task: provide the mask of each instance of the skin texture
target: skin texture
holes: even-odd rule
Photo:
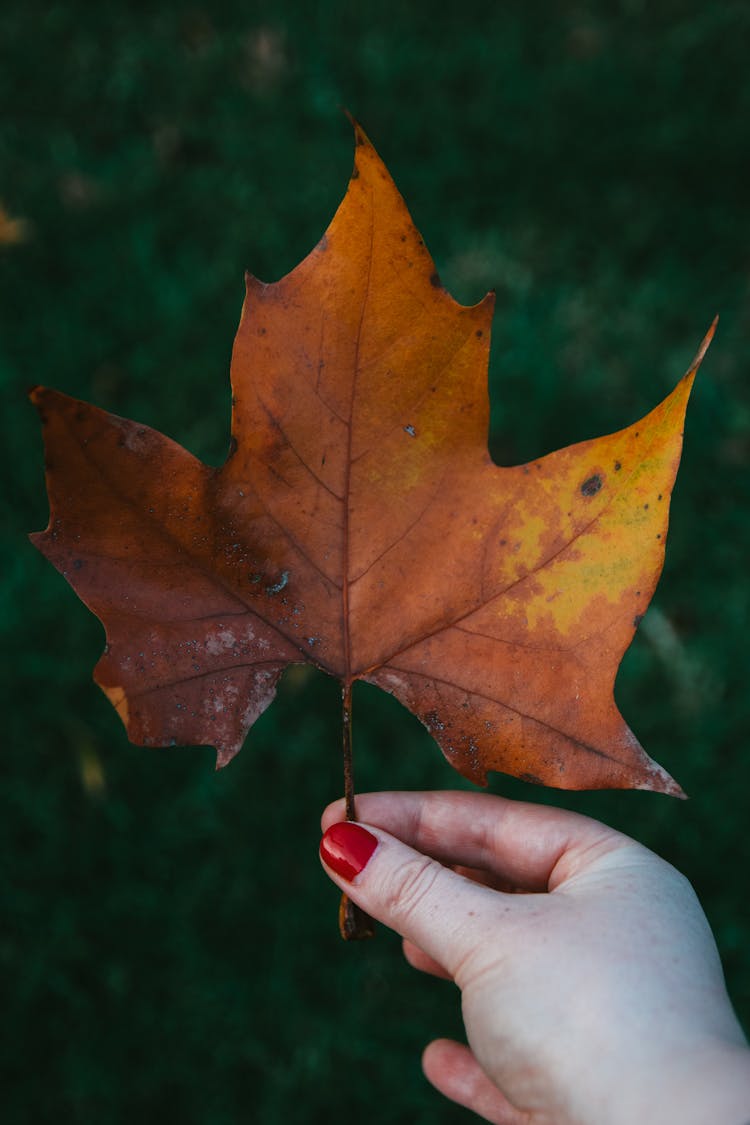
[[[445,1039],[431,1042],[422,1057],[426,1077],[441,1093],[497,1125],[740,1125],[750,1122],[750,1052],[729,1000],[713,936],[690,883],[668,863],[627,837],[577,814],[476,793],[371,793],[357,798],[360,821],[379,841],[364,869],[348,881],[325,869],[358,905],[403,936],[405,957],[415,968],[453,980],[460,990],[468,1047]],[[343,803],[336,802],[322,816],[323,831],[344,818]]]

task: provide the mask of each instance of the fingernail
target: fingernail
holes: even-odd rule
[[[320,855],[324,862],[343,878],[350,881],[364,869],[378,844],[377,837],[356,823],[346,821],[335,824],[326,831],[320,843]]]

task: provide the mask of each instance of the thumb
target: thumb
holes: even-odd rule
[[[440,862],[413,849],[379,828],[346,821],[334,824],[325,832],[320,845],[321,860],[332,879],[362,909],[418,946],[454,976],[461,965],[487,935],[488,927],[497,926],[498,914],[511,910],[510,897],[478,884],[443,866]]]

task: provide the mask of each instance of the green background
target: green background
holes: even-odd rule
[[[360,1123],[453,1123],[470,1117],[429,1089],[419,1070],[420,1049],[432,1036],[461,1034],[454,987],[414,974],[387,931],[367,945],[344,947],[336,932],[337,893],[318,869],[320,810],[341,792],[338,687],[317,673],[293,669],[233,765],[217,775],[208,748],[152,751],[132,747],[90,674],[103,644],[101,627],[24,536],[46,524],[41,442],[24,390],[40,381],[156,427],[212,463],[222,461],[228,441],[228,364],[247,268],[268,281],[288,271],[318,241],[346,187],[353,142],[341,105],[357,114],[389,166],[451,292],[466,303],[497,289],[491,375],[493,455],[508,464],[630,424],[672,389],[717,310],[722,320],[690,406],[664,577],[617,680],[617,701],[650,753],[675,775],[693,799],[686,803],[643,793],[569,794],[543,791],[494,774],[492,791],[585,810],[646,842],[688,873],[706,906],[745,1027],[750,1024],[747,627],[750,288],[748,6],[742,3],[475,3],[440,12],[434,3],[220,3],[15,2],[3,8],[0,77],[0,200],[10,216],[26,221],[19,240],[0,245],[3,597],[0,980],[2,989],[0,1084],[6,1124],[56,1122],[308,1123],[339,1115]],[[359,788],[452,787],[459,782],[419,723],[387,696],[364,688],[355,693],[357,773]]]

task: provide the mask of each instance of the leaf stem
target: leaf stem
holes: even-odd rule
[[[353,771],[352,734],[352,680],[346,679],[342,687],[342,743],[344,767],[344,782],[346,819],[350,821],[356,820]],[[339,914],[339,928],[342,938],[347,941],[360,940],[374,936],[374,921],[344,893],[341,899]]]
[[[356,813],[353,774],[352,735],[352,686],[351,681],[347,680],[342,687],[342,741],[344,772],[344,783],[346,819],[350,821],[356,820]]]

